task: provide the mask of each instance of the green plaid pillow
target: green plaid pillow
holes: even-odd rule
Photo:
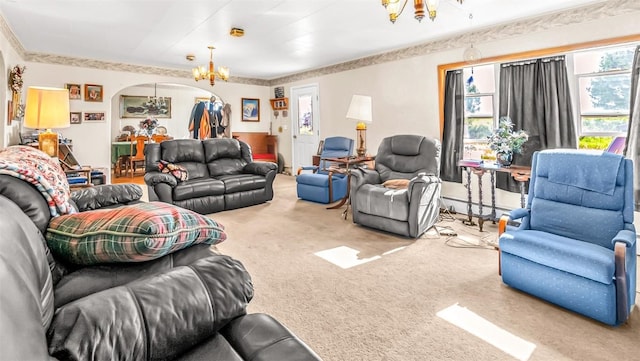
[[[148,202],[111,209],[101,209],[56,217],[52,219],[46,233],[47,242],[51,250],[56,256],[75,264],[84,265],[118,262],[140,262],[154,259],[198,243],[204,243],[214,245],[227,239],[222,225],[207,217],[186,209],[162,202]]]

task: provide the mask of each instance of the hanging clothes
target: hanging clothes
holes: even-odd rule
[[[193,107],[190,118],[189,125],[189,130],[192,138],[204,140],[212,137],[209,114],[205,107],[205,103],[199,102]]]

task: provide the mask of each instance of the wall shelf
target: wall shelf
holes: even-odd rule
[[[280,98],[270,99],[271,106],[273,110],[287,110],[288,108],[288,98],[284,97],[285,98]]]

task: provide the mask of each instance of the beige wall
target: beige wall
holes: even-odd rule
[[[373,155],[381,139],[389,135],[405,133],[416,133],[439,138],[439,119],[437,65],[460,62],[464,47],[433,52],[401,60],[363,67],[357,69],[281,84],[287,93],[291,87],[317,82],[320,92],[321,137],[336,135],[355,137],[355,124],[346,120],[345,116],[352,94],[364,94],[372,96],[373,106],[373,123],[367,127],[367,147]],[[479,41],[474,44],[485,57],[495,56],[634,34],[638,33],[637,21],[640,11],[613,17],[607,17],[579,24],[566,25],[502,39],[500,33],[492,34],[493,41]],[[466,189],[461,184],[445,182],[442,194],[448,198],[466,200]],[[519,205],[520,199],[519,194],[497,191],[497,206],[510,209]],[[288,131],[280,134],[280,150],[289,162],[291,158],[290,126]],[[485,177],[485,205],[489,194],[488,177]],[[291,120],[278,118],[280,124]]]
[[[374,154],[381,139],[392,134],[416,133],[439,138],[439,123],[437,65],[462,61],[462,53],[469,41],[474,40],[476,47],[487,57],[634,34],[638,33],[637,20],[640,16],[640,8],[611,17],[606,14],[593,15],[591,20],[578,24],[570,24],[585,19],[585,13],[578,16],[554,17],[553,21],[537,21],[526,23],[520,28],[516,25],[478,31],[467,38],[456,38],[449,49],[446,41],[436,46],[397,52],[393,55],[400,59],[366,66],[368,59],[360,60],[358,68],[327,74],[321,71],[302,80],[284,82],[273,86],[284,86],[287,97],[292,86],[318,84],[320,95],[321,138],[336,135],[355,137],[355,124],[346,120],[345,115],[352,94],[365,94],[373,97],[373,123],[368,128],[368,150]],[[71,111],[106,111],[108,121],[101,123],[76,125],[62,131],[63,135],[73,139],[76,152],[81,155],[81,162],[108,168],[110,161],[110,145],[113,128],[119,128],[121,124],[117,111],[118,96],[124,89],[141,84],[158,83],[174,83],[192,86],[205,90],[211,89],[207,84],[184,78],[28,62],[25,77],[25,87],[32,85],[63,87],[64,83],[99,84],[104,86],[104,103],[71,102]],[[273,97],[273,87],[217,82],[213,91],[234,106],[231,121],[233,131],[268,131],[272,121],[274,134],[279,136],[281,152],[289,166],[291,158],[291,116],[274,118],[268,100]],[[240,103],[242,97],[261,98],[261,121],[257,123],[240,122]],[[24,64],[4,36],[0,34],[0,51],[6,72],[16,63]],[[466,200],[466,190],[460,183],[445,183],[443,189],[444,196],[453,199]],[[498,207],[513,208],[519,204],[519,195],[505,192],[498,192]],[[4,145],[15,144],[6,139],[14,130],[5,123],[0,128]],[[0,100],[6,100],[9,93],[7,87],[0,95]],[[283,126],[283,132],[278,132],[279,126]]]

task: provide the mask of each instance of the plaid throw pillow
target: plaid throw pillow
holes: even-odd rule
[[[158,167],[162,173],[168,173],[172,175],[176,178],[178,182],[182,182],[188,180],[188,174],[187,170],[183,166],[171,163],[164,160],[160,160],[158,166]]]
[[[100,209],[52,218],[46,233],[47,243],[54,254],[69,262],[79,265],[120,262],[140,262],[155,259],[178,250],[200,243],[215,245],[227,239],[222,225],[211,219],[195,212],[162,202],[148,202],[111,209]]]

